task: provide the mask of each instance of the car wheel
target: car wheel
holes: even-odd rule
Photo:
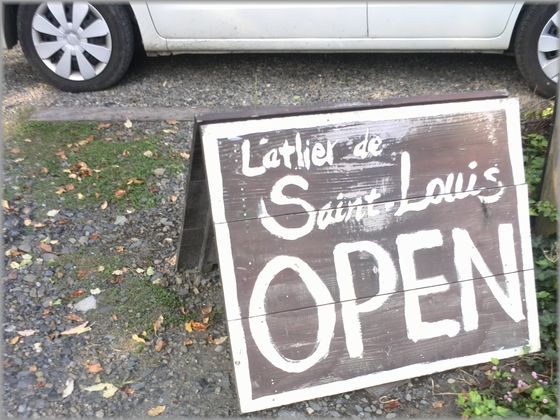
[[[559,36],[560,14],[555,4],[545,5],[535,5],[529,6],[523,16],[518,29],[514,47],[517,64],[520,71],[525,78],[531,85],[535,92],[542,96],[549,98],[556,96],[556,92],[560,69],[560,40]]]
[[[105,89],[117,83],[125,74],[130,64],[134,51],[134,41],[133,28],[127,12],[122,6],[101,4],[95,5],[85,2],[66,3],[53,1],[37,4],[20,6],[18,14],[18,33],[23,52],[34,69],[49,83],[62,90],[73,92],[89,91]]]

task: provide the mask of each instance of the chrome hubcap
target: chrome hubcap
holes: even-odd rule
[[[67,3],[57,2],[48,2],[40,4],[34,15],[32,23],[32,36],[33,44],[38,55],[49,69],[59,76],[69,80],[81,81],[90,79],[100,74],[106,67],[111,57],[112,51],[111,36],[108,25],[97,9],[88,3],[82,2]]]
[[[560,11],[557,11],[546,24],[539,37],[538,44],[538,58],[541,68],[547,77],[556,83],[558,83],[560,68],[560,39],[559,35],[560,19]]]

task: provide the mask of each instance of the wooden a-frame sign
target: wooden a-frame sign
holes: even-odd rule
[[[232,355],[241,410],[247,412],[339,393],[538,350],[540,346],[528,209],[528,192],[524,177],[518,102],[496,92],[424,98],[400,99],[369,104],[261,111],[251,114],[223,114],[196,118],[195,141],[178,267],[202,269],[216,248],[221,274]]]

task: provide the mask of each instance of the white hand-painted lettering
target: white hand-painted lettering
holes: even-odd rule
[[[368,128],[364,137],[364,140],[360,141],[353,149],[353,155],[361,159],[365,159],[369,157],[377,157],[381,155],[382,149],[382,139],[377,135],[370,137],[369,134],[369,128]]]
[[[313,366],[328,355],[336,321],[336,313],[333,299],[328,289],[319,277],[308,264],[299,258],[288,256],[276,256],[267,263],[257,278],[249,303],[249,324],[252,336],[260,352],[273,365],[286,372],[295,373],[301,373]],[[304,359],[300,360],[289,359],[281,354],[273,342],[265,316],[257,316],[265,313],[266,292],[270,284],[277,274],[286,269],[291,269],[299,276],[314,299],[316,305],[318,320],[318,328],[317,337],[313,353]]]
[[[437,177],[430,180],[426,186],[425,193],[423,197],[411,202],[408,196],[408,191],[410,187],[411,171],[411,167],[410,154],[404,150],[401,155],[401,200],[394,216],[400,216],[410,211],[424,211],[429,205],[438,204],[444,201],[449,203],[466,198],[470,196],[479,196],[480,201],[484,203],[493,203],[499,200],[504,191],[503,183],[494,176],[501,172],[497,167],[488,168],[484,173],[484,178],[488,181],[494,182],[500,190],[488,196],[482,194],[486,192],[482,189],[475,189],[477,180],[477,176],[474,172],[470,174],[468,183],[465,189],[463,189],[463,182],[464,176],[462,172],[448,174],[445,181],[441,178]],[[469,169],[474,170],[478,165],[476,161],[473,161],[468,164]]]
[[[359,313],[371,312],[381,307],[384,303],[396,289],[398,275],[389,253],[379,245],[370,241],[361,241],[352,243],[340,243],[335,246],[333,253],[337,281],[340,292],[342,319],[346,337],[346,345],[350,357],[354,358],[363,356],[363,347],[361,323]],[[372,297],[366,301],[358,304],[357,302],[349,256],[352,252],[367,252],[375,258],[378,267],[372,267],[372,274],[378,273],[379,290],[377,295]]]
[[[282,165],[286,168],[291,169],[302,169],[309,170],[313,167],[321,167],[327,165],[333,165],[334,161],[334,155],[333,151],[335,144],[327,140],[325,145],[318,141],[311,146],[310,140],[302,141],[300,133],[296,133],[292,146],[289,141],[285,140],[281,146],[272,148],[264,154],[259,166],[251,166],[251,144],[250,140],[244,140],[241,147],[242,161],[242,175],[249,177],[254,177],[262,175],[266,173],[268,169],[277,168]],[[268,144],[268,139],[264,138],[258,144],[263,145]],[[295,165],[291,160],[295,155]]]
[[[404,291],[405,309],[405,319],[408,338],[415,342],[419,340],[443,336],[454,337],[460,332],[460,325],[457,321],[448,319],[425,323],[422,319],[419,297],[444,292],[450,288],[446,278],[442,275],[421,279],[417,278],[414,256],[415,251],[426,249],[443,246],[443,240],[440,230],[424,230],[413,233],[399,235],[396,240],[399,256],[399,262]]]

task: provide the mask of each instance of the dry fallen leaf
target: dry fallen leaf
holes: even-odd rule
[[[226,341],[228,337],[227,336],[223,336],[213,340],[213,344],[217,345],[221,345],[222,344]]]
[[[42,174],[46,174],[45,175],[49,173],[49,169],[46,167],[42,167],[40,171]]]
[[[133,334],[135,335],[132,335],[132,340],[136,342],[141,344],[145,344],[147,342],[142,338],[137,335],[137,334]]]
[[[98,392],[103,391],[102,395],[106,398],[110,398],[118,391],[117,387],[110,383],[98,383],[98,384],[88,387],[84,388],[85,391],[92,392]]]
[[[52,246],[48,244],[44,243],[40,243],[39,246],[40,249],[48,253],[51,253],[52,251]]]
[[[143,155],[144,156],[149,158],[153,157],[153,152],[149,150],[148,150],[144,152]]]
[[[383,410],[387,412],[389,412],[393,410],[398,409],[400,406],[401,405],[399,401],[395,399],[396,400],[390,400],[385,403],[383,403]]]
[[[34,335],[36,332],[37,331],[30,329],[26,329],[28,330],[17,331],[18,335],[23,336],[21,337],[26,337]]]
[[[75,327],[69,329],[62,332],[61,335],[78,335],[87,332],[91,330],[91,326],[87,326],[88,322],[88,321],[85,322]]]
[[[165,124],[166,123],[170,125],[176,125],[177,123],[177,121],[173,119],[169,119],[171,120],[165,120]]]
[[[151,267],[148,267],[146,271],[146,275],[150,276],[154,275],[155,272],[153,267],[149,266]]]
[[[71,395],[74,389],[74,379],[70,378],[66,380],[65,387],[63,391],[62,396],[63,399]]]
[[[201,313],[206,316],[210,315],[211,311],[212,313],[213,308],[210,304],[209,306],[204,307],[201,309]]]
[[[160,315],[156,321],[154,322],[153,327],[154,333],[158,333],[162,326],[164,319],[163,315]]]
[[[190,321],[185,323],[185,330],[190,333],[193,331],[192,325],[192,321]]]
[[[188,338],[190,339],[186,339],[184,342],[185,347],[186,346],[190,346],[194,344],[192,339]]]
[[[440,409],[444,407],[444,401],[439,400],[441,401],[432,402],[432,407],[435,409]]]
[[[108,206],[108,202],[106,201],[104,201],[100,207],[101,210],[105,210]]]
[[[88,373],[98,373],[104,370],[100,364],[98,363],[94,364],[86,364],[86,369]]]
[[[125,386],[121,388],[121,391],[125,392],[128,396],[132,396],[134,393],[135,392],[133,388],[128,385],[125,385]]]
[[[166,408],[166,406],[157,406],[148,410],[148,415],[153,417],[154,416],[158,416],[164,412]]]
[[[95,289],[90,289],[90,294],[93,295],[99,295],[101,292],[102,291],[98,288],[93,288]]]
[[[207,330],[208,326],[205,324],[198,322],[194,321],[190,321],[192,330],[200,332],[203,332]]]
[[[167,344],[164,340],[160,339],[159,338],[156,342],[155,347],[155,351],[157,352],[161,352],[167,345]]]
[[[169,198],[170,202],[175,203],[177,200],[177,196],[175,195],[171,195]]]
[[[133,185],[131,184],[138,185],[142,185],[144,182],[144,180],[135,178],[131,179],[130,178],[127,182],[127,185]]]
[[[73,292],[68,296],[71,298],[77,298],[82,296],[85,295],[85,291],[81,289],[79,289]]]
[[[19,336],[20,335],[16,336],[9,340],[9,343],[12,345],[16,345],[19,341],[21,337]]]
[[[28,219],[25,219],[24,222],[24,226],[31,226],[33,224],[32,220]]]
[[[83,319],[79,316],[75,314],[69,314],[66,318],[71,321],[78,322],[83,322]]]
[[[114,275],[118,276],[123,274],[123,271],[121,270],[114,270],[112,273],[112,275]]]
[[[185,152],[181,152],[180,155],[182,159],[187,160],[190,158],[190,154]]]
[[[132,123],[128,118],[124,124],[125,127],[130,129],[130,127],[131,129],[133,125]]]
[[[100,123],[97,127],[98,130],[110,128],[112,124],[110,123]]]
[[[122,198],[126,193],[126,191],[121,189],[120,189],[116,191],[115,190],[114,196],[117,198]]]
[[[62,150],[57,152],[54,154],[62,160],[67,160],[67,158],[64,151]]]

